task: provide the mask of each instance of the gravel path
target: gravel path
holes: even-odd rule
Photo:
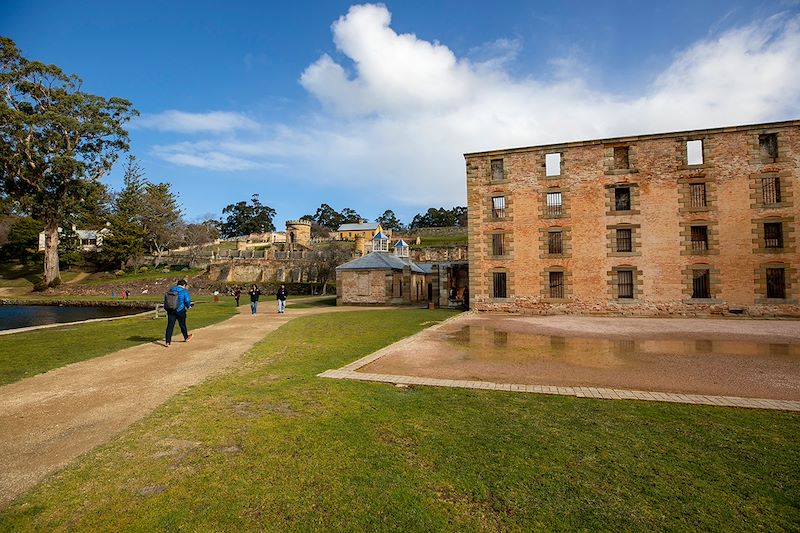
[[[190,343],[178,342],[182,338],[176,327],[177,339],[168,349],[159,342],[140,345],[101,357],[69,365],[0,388],[0,508],[4,507],[18,496],[83,454],[114,437],[179,392],[236,363],[240,356],[266,335],[293,318],[320,313],[353,310],[345,307],[330,308],[288,309],[286,314],[279,315],[269,305],[269,311],[251,315],[247,304],[239,307],[239,314],[223,322],[192,331],[190,316],[188,325],[194,336]]]

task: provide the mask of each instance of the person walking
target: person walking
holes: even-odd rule
[[[167,325],[165,335],[165,346],[170,347],[175,323],[177,321],[184,338],[184,342],[188,342],[192,340],[193,334],[188,333],[186,321],[187,313],[192,304],[187,286],[187,280],[181,279],[174,287],[169,290],[165,298],[165,309],[167,313]],[[177,298],[170,295],[177,294]]]
[[[285,313],[285,302],[287,298],[287,293],[284,285],[281,285],[277,292],[278,309],[278,313]]]
[[[236,287],[233,292],[233,295],[235,299],[237,308],[240,305],[240,301],[241,291],[239,287]]]
[[[261,293],[257,286],[258,285],[253,284],[250,289],[249,293],[251,305],[251,314],[255,315],[257,313],[257,309],[259,298]]]

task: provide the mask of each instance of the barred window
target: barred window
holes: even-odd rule
[[[490,161],[491,171],[491,177],[492,181],[501,181],[505,179],[504,167],[504,163],[503,159],[494,159]]]
[[[563,254],[563,246],[562,231],[558,230],[559,231],[548,231],[548,254]]]
[[[764,223],[764,230],[765,248],[776,249],[783,248],[783,226],[781,222],[776,222],[772,223]]]
[[[701,208],[707,206],[706,189],[706,183],[689,183],[690,193],[690,206],[693,208]]]
[[[618,298],[634,298],[633,270],[617,270],[618,282]]]
[[[764,205],[777,204],[781,202],[780,177],[776,176],[770,176],[761,178],[762,194],[762,201]]]
[[[623,229],[616,229],[616,252],[632,252],[632,230],[628,228]]]
[[[778,142],[776,133],[765,134],[759,135],[759,143],[762,159],[771,159],[773,162],[778,156]]]
[[[691,249],[696,252],[700,252],[708,250],[708,230],[707,226],[691,226],[690,230],[691,232]]]
[[[614,189],[615,203],[615,211],[626,211],[631,210],[631,191],[629,187],[617,187]]]
[[[693,285],[692,298],[703,299],[711,298],[710,291],[710,269],[695,269],[693,272]]]
[[[564,298],[564,272],[549,272],[549,298]]]
[[[501,233],[492,234],[492,255],[496,256],[500,256],[505,255],[505,235]]]
[[[558,217],[562,215],[562,192],[548,192],[546,195],[547,217]]]
[[[505,218],[505,196],[492,197],[492,212],[493,218]]]
[[[767,298],[780,298],[782,299],[786,297],[785,276],[785,268],[766,268],[766,278]]]
[[[613,147],[614,167],[616,169],[629,169],[629,147],[625,146],[625,147]]]
[[[506,273],[504,272],[494,272],[493,275],[493,298],[506,298],[507,294]]]

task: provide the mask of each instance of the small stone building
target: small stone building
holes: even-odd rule
[[[754,316],[800,316],[800,258],[797,227],[800,220],[800,203],[794,200],[800,174],[800,120],[782,122],[573,142],[465,154],[468,207],[470,304],[473,309],[538,314],[567,313],[669,316],[745,315]]]
[[[374,251],[346,263],[336,268],[337,292],[337,305],[407,305],[427,302],[432,291],[431,284],[431,265],[419,265],[409,258],[408,247],[402,239],[395,245],[393,254],[388,252],[388,237],[380,233],[373,238],[373,249],[383,251]]]

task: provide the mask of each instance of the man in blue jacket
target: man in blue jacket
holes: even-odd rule
[[[167,315],[167,324],[165,336],[165,344],[168,348],[171,344],[172,335],[176,320],[177,320],[185,342],[189,342],[194,335],[188,333],[186,322],[187,311],[192,306],[186,280],[182,279],[169,291],[177,293],[177,308],[174,310],[166,309]]]

